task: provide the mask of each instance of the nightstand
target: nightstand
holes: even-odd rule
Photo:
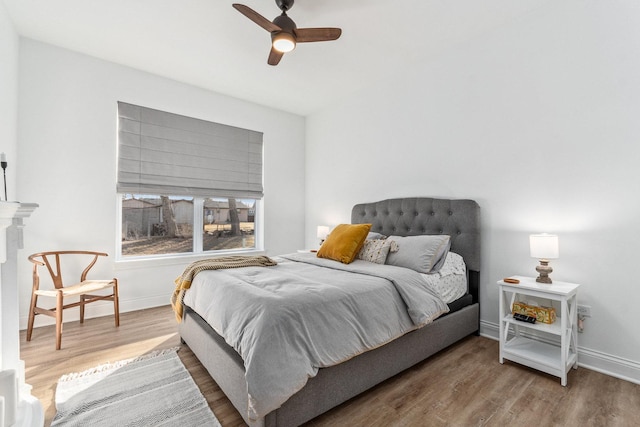
[[[519,284],[507,283],[501,280],[497,282],[499,287],[500,331],[500,363],[507,359],[559,377],[563,386],[567,385],[567,374],[571,368],[577,369],[578,364],[577,349],[577,292],[579,284],[555,281],[551,284],[536,283],[535,278],[519,276],[510,276],[519,280]],[[531,296],[560,302],[560,311],[555,322],[551,324],[539,323],[532,324],[514,319],[511,313],[512,302],[517,301],[518,296]],[[561,338],[558,346],[556,337]]]

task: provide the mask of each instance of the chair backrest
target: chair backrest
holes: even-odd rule
[[[81,282],[85,280],[88,272],[95,264],[99,256],[108,256],[108,253],[89,251],[50,251],[32,254],[28,258],[33,264],[33,275],[34,285],[39,284],[38,267],[42,266],[46,266],[55,287],[57,289],[64,287],[62,276],[61,261],[61,256],[66,255],[87,255],[92,256],[90,263],[84,269],[81,274],[80,280]]]

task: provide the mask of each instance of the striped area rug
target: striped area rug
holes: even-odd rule
[[[57,383],[55,402],[57,412],[51,426],[89,426],[93,427],[134,426],[178,426],[182,427],[199,426],[221,427],[197,386],[177,355],[178,348],[173,348],[131,359],[99,366],[83,372],[65,375]]]

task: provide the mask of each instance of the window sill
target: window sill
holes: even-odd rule
[[[214,253],[206,253],[178,255],[173,254],[165,256],[147,257],[137,257],[129,259],[120,259],[115,261],[115,271],[134,269],[138,269],[162,266],[172,266],[176,265],[185,266],[197,260],[223,256],[242,255],[250,256],[255,255],[264,255],[266,251],[258,249],[251,249],[251,250],[217,251]]]

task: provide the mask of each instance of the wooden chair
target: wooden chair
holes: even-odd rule
[[[80,306],[80,323],[84,322],[85,305],[96,301],[105,300],[113,301],[114,305],[115,326],[119,327],[119,315],[118,282],[116,278],[109,280],[87,280],[87,274],[101,256],[109,256],[105,253],[89,251],[52,251],[33,254],[27,258],[33,263],[33,286],[27,332],[27,341],[31,341],[35,316],[39,313],[56,318],[56,351],[61,348],[63,317],[63,309]],[[61,259],[64,254],[65,262],[70,263],[70,259],[67,255],[79,258],[73,262],[84,262],[86,258],[92,260],[81,273],[79,282],[66,286],[63,283],[61,265]],[[39,267],[46,266],[53,282],[54,289],[40,289]],[[52,297],[56,299],[56,308],[46,309],[37,306],[38,296]],[[107,295],[96,295],[92,293],[104,289],[112,289],[112,293]],[[68,297],[77,297],[79,301],[64,305],[64,299]]]

